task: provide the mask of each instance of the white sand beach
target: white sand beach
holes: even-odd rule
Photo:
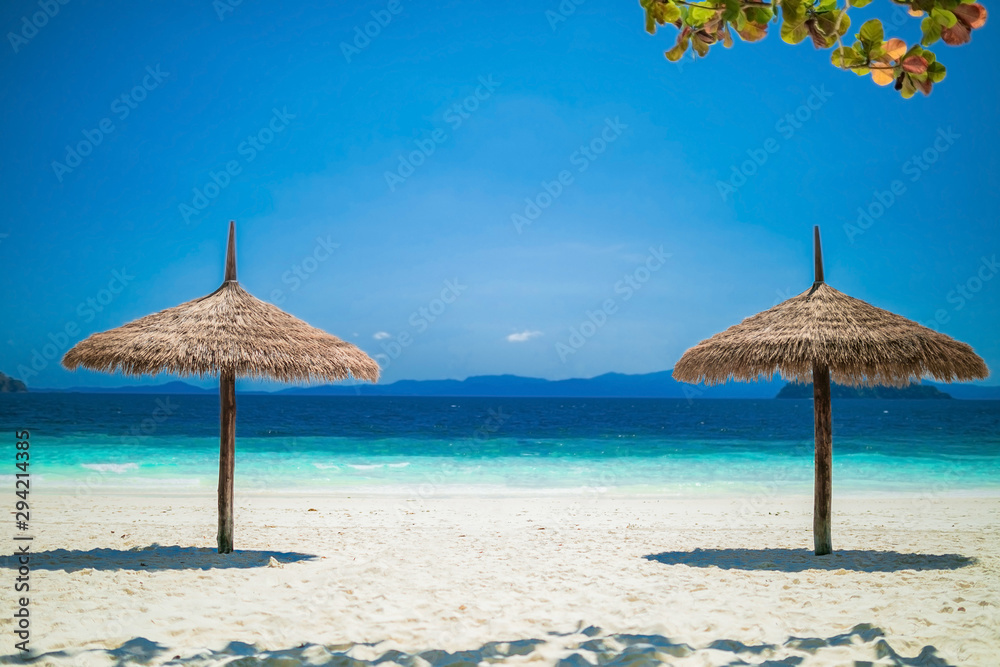
[[[610,494],[553,497],[285,496],[237,493],[236,554],[215,554],[215,496],[33,495],[33,519],[37,529],[31,575],[31,644],[37,665],[238,665],[351,664],[383,658],[383,665],[470,664],[645,664],[710,665],[757,664],[844,665],[853,661],[915,665],[997,665],[1000,655],[1000,497],[835,497],[834,555],[817,559],[811,553],[811,498],[776,495],[741,498],[616,497]],[[11,616],[3,614],[4,662],[13,662]],[[4,610],[13,608],[11,584],[2,585]],[[14,580],[9,560],[0,572]]]

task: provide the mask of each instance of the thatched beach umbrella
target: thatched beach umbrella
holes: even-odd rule
[[[221,429],[218,498],[218,549],[221,554],[233,551],[233,489],[235,446],[235,377],[267,378],[287,382],[321,380],[336,381],[351,378],[377,382],[380,370],[377,363],[357,347],[311,326],[270,304],[256,299],[238,284],[236,270],[235,224],[230,222],[224,283],[209,295],[139,319],[112,330],[91,335],[68,351],[61,362],[72,371],[81,366],[93,370],[138,375],[164,372],[182,375],[218,375],[220,384]]]
[[[818,225],[814,228],[815,282],[809,290],[747,319],[687,350],[673,370],[673,378],[686,382],[722,383],[731,379],[750,381],[779,374],[787,380],[813,383],[815,432],[814,546],[817,556],[831,553],[832,439],[830,380],[846,385],[877,385],[906,386],[911,380],[929,376],[947,382],[986,378],[988,370],[984,361],[967,345],[907,319],[841,293],[825,283]]]

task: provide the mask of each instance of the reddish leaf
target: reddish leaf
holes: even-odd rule
[[[960,21],[950,28],[946,28],[942,29],[941,34],[942,40],[947,44],[953,46],[963,45],[971,41],[970,29]]]
[[[743,29],[736,29],[737,32],[744,41],[753,42],[761,40],[766,36],[767,26],[748,22]]]
[[[914,55],[904,59],[901,64],[904,70],[912,74],[921,74],[927,71],[928,65],[927,61],[921,56]]]
[[[961,4],[952,10],[958,19],[967,26],[973,29],[981,28],[985,24],[987,17],[987,11],[984,6],[977,4]]]
[[[805,24],[808,33],[816,49],[817,48],[825,48],[827,39],[825,35],[820,30],[816,22],[812,20],[808,20]]]

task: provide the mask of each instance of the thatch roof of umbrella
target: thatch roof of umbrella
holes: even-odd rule
[[[985,362],[966,344],[907,319],[844,294],[825,283],[818,225],[814,229],[815,281],[810,289],[765,311],[752,316],[687,350],[673,368],[672,378],[685,382],[716,384],[730,379],[753,380],[778,373],[788,380],[813,383],[815,445],[814,543],[817,556],[832,552],[831,528],[832,464],[832,422],[830,380],[849,385],[907,385],[911,380],[929,376],[947,382],[981,379],[989,375]]]
[[[806,291],[767,310],[747,318],[691,348],[674,367],[673,378],[683,381],[716,384],[733,379],[747,381],[772,377],[776,373],[790,381],[811,382],[814,363],[828,366],[833,382],[845,385],[882,385],[905,386],[913,379],[929,376],[945,382],[979,379],[987,375],[986,365],[970,346],[905,318],[847,295],[822,282],[817,282]]]
[[[341,380],[351,377],[373,382],[379,378],[379,365],[357,347],[311,326],[274,306],[253,297],[238,284],[236,274],[235,223],[230,222],[224,283],[211,294],[133,321],[115,329],[89,336],[67,352],[62,361],[63,365],[74,370],[81,366],[93,370],[134,375],[169,373],[183,375],[219,375],[221,412],[218,546],[221,553],[232,552],[233,532],[232,506],[235,447],[235,377],[269,378],[280,381]]]
[[[183,375],[215,375],[225,368],[240,377],[266,378],[286,382],[320,380],[339,381],[350,377],[373,382],[379,378],[379,365],[357,347],[310,325],[270,304],[259,300],[246,291],[234,280],[227,280],[212,294],[141,318],[109,331],[93,334],[71,349],[62,361],[70,370],[82,366],[91,370],[138,375],[164,373]]]

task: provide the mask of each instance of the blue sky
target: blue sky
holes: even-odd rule
[[[552,378],[663,371],[696,342],[811,285],[811,226],[822,225],[828,282],[843,291],[932,326],[974,346],[992,368],[1000,368],[1000,287],[994,257],[1000,253],[997,84],[981,65],[1000,59],[992,21],[963,48],[935,47],[949,74],[930,97],[909,99],[829,66],[829,53],[785,45],[777,36],[674,65],[662,59],[674,31],[647,36],[638,2],[586,1],[553,26],[559,2],[460,3],[306,2],[282,6],[182,1],[166,6],[69,1],[28,39],[10,41],[39,3],[9,2],[0,11],[3,104],[0,251],[4,311],[0,371],[35,367],[28,386],[121,385],[128,379],[60,368],[57,357],[80,338],[213,291],[221,281],[227,222],[237,220],[240,282],[252,293],[379,356],[386,381],[507,373]],[[380,16],[385,25],[365,44],[355,32]],[[855,13],[855,23],[890,8],[879,1]],[[916,21],[888,32],[913,41]],[[86,156],[66,153],[81,142],[96,143]],[[860,206],[877,214],[853,230]]]

